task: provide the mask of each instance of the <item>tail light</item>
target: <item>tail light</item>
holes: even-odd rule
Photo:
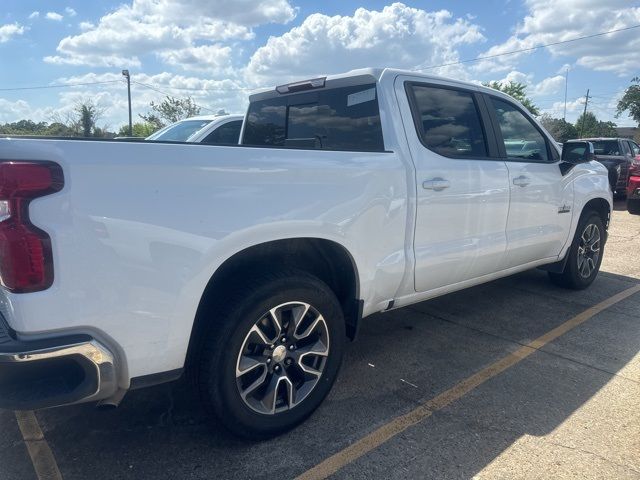
[[[29,215],[29,205],[32,200],[61,190],[64,184],[63,172],[60,165],[52,162],[2,161],[0,165],[0,284],[13,293],[26,293],[47,289],[53,283],[53,264],[51,242],[49,235],[31,223]]]

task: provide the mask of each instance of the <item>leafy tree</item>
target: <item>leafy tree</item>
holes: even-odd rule
[[[570,139],[574,139],[578,137],[578,132],[575,126],[563,119],[552,118],[549,114],[545,114],[539,119],[544,127],[553,137],[558,142],[563,143]]]
[[[133,136],[138,137],[146,138],[153,133],[158,130],[157,125],[147,122],[137,122],[132,125],[132,132]],[[128,125],[124,125],[119,129],[118,134],[120,136],[129,136],[129,129]]]
[[[151,111],[145,115],[139,115],[145,122],[152,125],[157,129],[161,128],[168,124],[176,122],[183,119],[200,114],[200,108],[190,96],[185,99],[179,99],[171,96],[167,96],[164,100],[158,104],[152,101],[150,104]]]
[[[77,103],[73,112],[70,126],[74,127],[79,136],[88,137],[94,136],[99,137],[104,136],[103,129],[98,129],[97,123],[104,113],[104,109],[99,107],[90,98]]]
[[[611,122],[598,121],[594,113],[590,112],[587,112],[579,116],[575,125],[579,137],[585,138],[592,137],[617,137],[616,124]]]
[[[58,122],[53,122],[47,127],[43,135],[48,136],[53,136],[66,137],[75,136],[75,132],[74,129],[62,123]]]
[[[526,85],[519,82],[510,81],[505,83],[496,81],[492,81],[487,83],[483,83],[484,86],[498,90],[511,96],[520,102],[531,114],[536,116],[540,115],[540,111],[533,101],[526,96]]]
[[[640,125],[640,77],[636,77],[631,80],[633,84],[626,89],[624,94],[617,104],[617,109],[616,118],[628,111],[630,116]]]
[[[37,123],[30,120],[21,120],[19,121],[5,124],[0,126],[0,134],[23,135],[44,135],[47,128],[46,122],[41,122]]]

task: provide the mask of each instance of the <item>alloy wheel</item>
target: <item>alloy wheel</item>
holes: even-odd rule
[[[329,353],[329,333],[326,322],[322,315],[308,303],[295,301],[285,303],[272,308],[258,319],[249,331],[244,340],[236,362],[236,382],[239,394],[247,406],[258,413],[272,415],[292,409],[303,401],[313,390],[322,376]]]
[[[577,263],[579,275],[583,278],[589,278],[593,272],[597,267],[600,256],[601,238],[600,230],[597,225],[590,223],[585,228],[580,238],[580,241],[578,246]]]

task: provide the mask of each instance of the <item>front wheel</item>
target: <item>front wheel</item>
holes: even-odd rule
[[[628,199],[627,202],[627,209],[629,213],[634,214],[640,214],[640,199]]]
[[[577,290],[586,288],[594,281],[599,271],[604,251],[605,236],[606,234],[601,217],[596,212],[586,212],[582,217],[578,225],[574,239],[567,254],[568,258],[563,273],[549,273],[551,280],[561,286]]]
[[[251,281],[238,284],[233,293],[208,312],[212,321],[202,350],[197,374],[200,393],[206,407],[231,432],[246,438],[262,439],[274,436],[292,428],[308,417],[320,404],[329,392],[337,376],[342,359],[345,340],[345,325],[340,305],[333,291],[324,283],[311,275],[296,270],[269,274]]]

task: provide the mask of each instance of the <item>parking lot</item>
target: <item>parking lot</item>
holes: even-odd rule
[[[97,478],[253,478],[258,479],[333,478],[640,478],[640,291],[640,217],[628,215],[621,203],[615,211],[601,274],[590,289],[576,293],[552,286],[544,272],[535,270],[365,320],[358,342],[351,344],[339,379],[328,399],[306,423],[288,434],[268,442],[252,443],[236,440],[210,426],[183,381],[129,393],[118,409],[104,411],[85,405],[36,412],[37,424],[22,418],[22,432],[13,411],[0,411],[0,477],[4,480],[39,478],[78,479]]]

